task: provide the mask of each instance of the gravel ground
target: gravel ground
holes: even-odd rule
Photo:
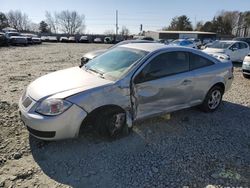
[[[225,94],[223,103],[219,110],[210,114],[203,113],[195,108],[172,113],[170,121],[164,116],[151,119],[144,122],[137,123],[134,127],[132,134],[114,141],[101,138],[89,132],[83,134],[77,139],[53,142],[44,142],[29,136],[27,131],[20,121],[18,114],[18,100],[23,90],[31,81],[40,76],[56,70],[79,65],[81,55],[88,51],[108,47],[108,45],[82,44],[53,44],[45,43],[38,46],[22,47],[0,48],[0,165],[0,187],[110,187],[243,187],[250,187],[250,128],[249,124],[250,114],[250,80],[242,77],[239,66],[235,65],[235,79],[231,90]]]

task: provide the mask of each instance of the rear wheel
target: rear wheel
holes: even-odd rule
[[[201,106],[201,109],[206,112],[212,112],[216,110],[219,106],[221,104],[223,93],[223,89],[219,86],[214,86],[214,87],[210,89],[206,96],[206,97]]]

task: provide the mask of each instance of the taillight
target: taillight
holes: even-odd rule
[[[234,67],[232,66],[231,71],[233,74],[234,70]]]

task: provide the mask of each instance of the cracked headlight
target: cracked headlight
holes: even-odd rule
[[[67,101],[62,99],[46,99],[40,103],[36,109],[36,113],[37,112],[43,115],[53,116],[58,115],[62,113],[68,109],[68,108],[73,104]]]

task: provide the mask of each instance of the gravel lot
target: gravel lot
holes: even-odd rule
[[[0,48],[0,177],[0,187],[123,187],[230,187],[250,187],[250,80],[242,77],[239,65],[235,65],[235,78],[232,88],[224,97],[223,103],[219,110],[210,114],[203,113],[195,108],[172,113],[170,120],[163,116],[145,121],[137,124],[129,136],[113,141],[101,138],[88,131],[77,139],[54,142],[44,142],[29,136],[26,128],[22,124],[18,115],[18,100],[23,90],[31,81],[40,76],[56,70],[79,65],[81,55],[88,51],[108,47],[108,45],[84,44],[61,44],[45,43],[38,46]]]

